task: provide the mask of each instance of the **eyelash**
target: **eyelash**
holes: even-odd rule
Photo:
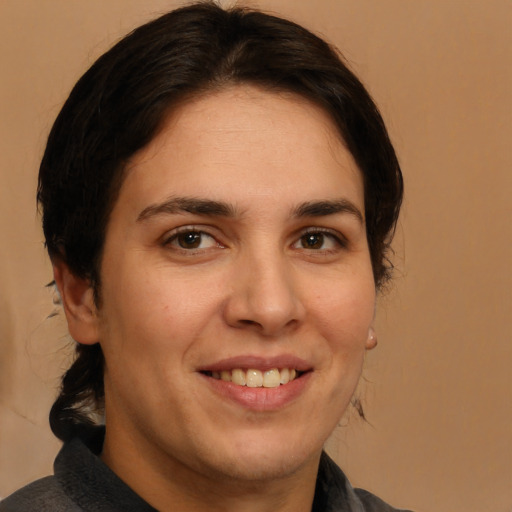
[[[312,253],[322,253],[336,252],[336,250],[347,248],[348,242],[344,236],[339,232],[324,228],[312,227],[301,231],[298,237],[291,246],[296,248],[305,250]],[[164,239],[163,246],[174,246],[174,249],[184,253],[195,254],[210,249],[211,247],[204,248],[198,247],[183,247],[179,242],[179,237],[185,235],[197,235],[199,244],[204,243],[204,236],[215,242],[211,244],[219,248],[224,248],[225,246],[219,242],[215,236],[204,230],[190,226],[185,226],[178,229]],[[330,239],[338,247],[325,249],[319,248],[305,247],[302,245],[308,236],[310,237],[320,235],[322,238],[322,246],[325,242],[325,238]],[[299,243],[301,247],[296,247]]]
[[[168,246],[173,244],[173,242],[177,242],[179,245],[179,237],[185,235],[199,235],[199,244],[204,240],[200,240],[205,236],[213,240],[217,247],[224,247],[213,235],[207,232],[196,227],[188,227],[186,226],[178,229],[169,236],[164,239],[163,245]],[[195,247],[191,247],[187,248],[182,246],[175,246],[175,249],[190,253],[194,251],[196,253],[199,251],[206,250],[203,248]]]
[[[338,247],[335,249],[317,249],[302,247],[304,249],[313,252],[321,251],[326,252],[333,252],[337,250],[337,248],[347,248],[348,242],[346,238],[339,232],[324,228],[312,227],[302,231],[298,239],[293,245],[300,243],[306,237],[316,235],[320,235],[324,237],[327,237],[333,241]]]

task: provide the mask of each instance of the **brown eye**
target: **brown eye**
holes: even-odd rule
[[[309,233],[301,236],[301,244],[303,248],[308,249],[322,249],[324,244],[325,237],[323,233]]]
[[[176,233],[165,242],[165,245],[176,248],[188,250],[201,249],[208,249],[219,245],[215,238],[205,232],[190,230]]]
[[[198,232],[188,232],[177,235],[176,240],[179,246],[185,249],[194,249],[199,247],[201,243],[202,238],[202,234]]]
[[[339,236],[337,234],[325,231],[312,230],[302,234],[293,245],[294,248],[299,249],[303,249],[311,251],[331,251],[345,247],[344,240]]]

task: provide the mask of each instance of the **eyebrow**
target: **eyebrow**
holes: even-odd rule
[[[188,213],[200,215],[226,217],[231,218],[236,217],[237,213],[236,208],[225,202],[199,198],[189,197],[172,197],[160,203],[151,205],[142,210],[138,216],[136,221],[143,221],[155,216],[166,214]],[[299,218],[310,217],[319,217],[343,213],[347,213],[353,215],[362,223],[364,223],[364,219],[360,210],[351,202],[345,199],[312,201],[302,203],[292,210],[292,216]]]
[[[138,216],[136,221],[142,221],[155,216],[163,214],[189,213],[210,216],[233,217],[236,215],[235,208],[228,204],[223,202],[205,199],[190,197],[172,197],[160,203],[151,205],[142,210]]]
[[[364,223],[364,217],[360,210],[350,201],[346,199],[339,199],[335,200],[328,200],[305,202],[296,207],[292,212],[293,216],[300,218],[305,217],[319,217],[342,213],[347,213],[353,215],[362,223]]]

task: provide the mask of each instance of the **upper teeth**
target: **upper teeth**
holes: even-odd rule
[[[296,378],[298,372],[294,369],[284,368],[280,370],[276,368],[271,369],[263,372],[257,369],[252,369],[244,370],[239,368],[231,370],[224,370],[220,372],[212,371],[211,376],[216,379],[220,379],[224,381],[231,382],[241,386],[253,387],[264,387],[269,388],[276,387],[282,384],[286,384]]]

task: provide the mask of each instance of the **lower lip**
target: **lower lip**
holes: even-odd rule
[[[216,379],[203,374],[200,374],[208,383],[215,392],[225,398],[240,405],[244,408],[259,412],[276,410],[284,408],[294,402],[305,390],[311,376],[312,372],[306,372],[289,383],[272,388],[266,388],[262,387],[254,388],[239,385],[219,379]]]

